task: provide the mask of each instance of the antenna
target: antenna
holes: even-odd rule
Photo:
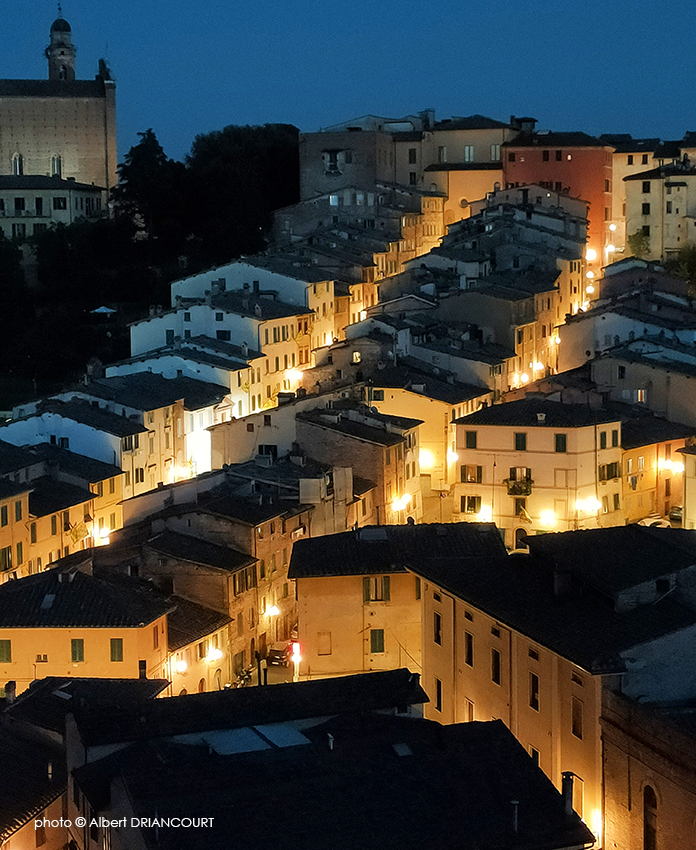
[[[62,17],[62,7],[61,2],[58,2],[58,15],[61,19]]]

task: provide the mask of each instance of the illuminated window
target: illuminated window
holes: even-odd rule
[[[71,639],[71,659],[73,663],[77,663],[84,662],[84,639]]]
[[[365,603],[376,601],[390,601],[390,576],[372,576],[363,578],[363,598]]]
[[[110,658],[112,662],[123,662],[123,638],[112,638],[110,641]]]

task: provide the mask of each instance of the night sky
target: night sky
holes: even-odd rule
[[[152,127],[170,157],[183,158],[196,134],[234,124],[293,123],[305,132],[367,113],[396,117],[434,107],[438,118],[479,113],[507,122],[511,114],[536,116],[539,129],[628,132],[637,137],[681,138],[685,130],[696,130],[696,76],[693,72],[696,31],[683,2],[636,0],[451,0],[427,3],[422,0],[309,0],[250,2],[171,0],[64,0],[63,13],[71,25],[78,52],[77,77],[93,78],[99,57],[106,55],[117,83],[119,156],[137,141],[137,132]],[[16,0],[3,9],[4,42],[0,60],[0,78],[46,78],[46,64],[42,54],[58,4],[44,0]]]

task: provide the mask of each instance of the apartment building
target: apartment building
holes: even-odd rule
[[[455,518],[474,521],[494,521],[504,535],[506,545],[511,549],[524,548],[528,536],[556,529],[594,528],[625,524],[622,500],[622,480],[621,417],[615,413],[552,401],[530,398],[485,408],[456,421],[460,478],[454,489]]]

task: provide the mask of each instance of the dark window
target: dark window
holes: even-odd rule
[[[420,577],[416,576],[415,579],[415,596],[416,600],[421,600],[421,581]]]
[[[112,662],[123,662],[123,638],[112,638],[110,641],[110,657]]]
[[[442,683],[440,679],[435,678],[435,708],[438,712],[442,712]]]
[[[650,188],[650,181],[643,181],[642,184],[642,192],[645,193],[650,193],[651,189]]]
[[[174,342],[174,338],[175,334],[173,329],[166,329],[165,334],[165,341],[167,345],[172,345]]]
[[[14,208],[16,212],[20,212],[25,210],[25,197],[14,197]]]
[[[561,161],[562,159],[562,151],[560,150],[556,150],[555,153],[555,157],[556,161]]]
[[[515,516],[523,516],[526,512],[526,498],[515,498]]]
[[[600,449],[606,449],[607,447],[607,432],[603,431],[604,432],[600,432]]]
[[[434,642],[438,645],[442,645],[442,619],[440,613],[434,611]]]
[[[563,453],[567,452],[567,434],[555,434],[555,453]]]
[[[33,544],[37,542],[37,527],[36,523],[31,523],[30,528],[30,542]]]
[[[417,173],[415,172],[409,172],[409,185],[417,185]]]
[[[7,639],[2,639],[0,642],[0,663],[12,663],[11,640]]]
[[[514,152],[510,152],[509,154],[508,152],[508,161],[511,162],[515,162],[515,160],[516,156]]]
[[[621,380],[625,379],[626,375],[626,367],[619,364],[618,369],[618,379]]]
[[[474,667],[474,638],[472,634],[468,632],[465,632],[465,662],[467,666]]]
[[[417,162],[417,148],[408,148],[408,160],[409,164],[413,164]]]
[[[571,730],[573,735],[579,739],[583,739],[583,704],[581,700],[573,696],[572,701],[572,721]]]
[[[643,203],[642,206],[642,215],[650,215],[650,203]]]
[[[3,504],[0,508],[0,526],[7,526],[9,521],[8,516],[8,506]]]
[[[627,164],[629,165],[633,165],[634,158],[633,155],[628,155],[628,160]]]
[[[542,158],[544,162],[548,162],[550,158],[550,151],[545,149],[542,153]]]
[[[648,164],[648,156],[647,154],[643,154],[641,159],[641,163],[645,165]]]
[[[657,799],[654,791],[650,786],[646,786],[644,790],[643,811],[643,819],[644,823],[643,850],[657,850]]]
[[[51,516],[51,535],[56,535],[57,533],[57,517],[58,516],[55,515]]]
[[[372,629],[370,632],[370,642],[371,648],[370,650],[372,654],[383,653],[385,652],[384,636],[384,629]]]
[[[227,330],[217,330],[216,333],[216,339],[220,341],[231,341],[231,331]]]
[[[643,225],[641,229],[642,235],[649,237],[650,235],[650,226],[648,225]]]
[[[529,705],[533,710],[538,711],[540,706],[539,699],[539,678],[537,674],[530,672],[529,687]]]
[[[618,447],[619,445],[619,433],[618,429],[613,429],[612,432],[612,447]]]
[[[527,451],[527,433],[514,433],[514,443],[516,451]]]
[[[529,647],[528,653],[529,657],[536,661],[540,660],[539,659],[539,654],[537,650],[530,648]]]
[[[57,196],[59,197],[53,197],[53,210],[67,210],[67,201],[66,197]]]
[[[614,493],[613,496],[613,502],[614,510],[620,510],[620,494],[618,493]]]
[[[496,649],[491,649],[491,678],[493,683],[500,685],[501,683],[501,653]]]
[[[477,431],[466,431],[465,440],[465,444],[467,449],[477,449]]]

